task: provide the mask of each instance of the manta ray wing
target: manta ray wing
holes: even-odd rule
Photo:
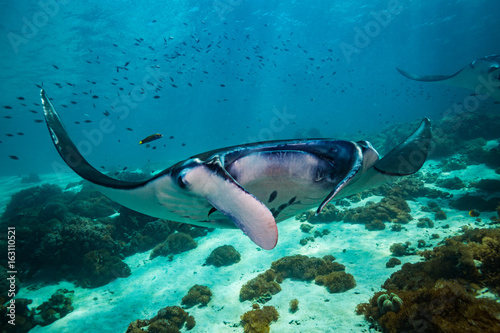
[[[500,55],[495,54],[477,59],[454,74],[450,75],[433,75],[423,76],[409,73],[399,68],[396,68],[399,73],[408,78],[416,81],[436,83],[448,86],[458,87],[468,89],[473,91],[477,94],[489,95],[500,101]]]

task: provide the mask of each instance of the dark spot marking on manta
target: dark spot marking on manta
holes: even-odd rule
[[[268,201],[268,203],[270,203],[276,199],[278,193],[276,192],[278,191],[273,191],[270,195]]]
[[[288,205],[292,205],[295,201],[297,197],[296,196],[292,198],[291,198],[288,203]]]
[[[273,215],[274,218],[276,219],[281,212],[287,207],[288,207],[288,204],[286,203],[281,205],[276,209],[274,208],[270,210]]]
[[[280,211],[281,211],[287,207],[289,205],[287,204],[283,204],[279,206],[278,209]]]
[[[213,213],[218,210],[214,207],[212,207],[209,212],[207,216],[208,217]]]

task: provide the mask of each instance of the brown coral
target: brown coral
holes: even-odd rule
[[[217,267],[226,266],[231,265],[240,261],[241,257],[240,253],[231,245],[223,245],[213,250],[206,260],[205,265],[213,265]]]
[[[254,306],[253,310],[247,312],[240,317],[242,326],[244,326],[244,333],[266,333],[270,332],[270,328],[269,324],[274,321],[277,321],[279,317],[278,311],[272,306],[264,306],[261,310],[258,305],[256,307]]]
[[[408,213],[411,211],[407,203],[403,198],[395,196],[389,196],[384,198],[378,203],[368,202],[365,207],[361,207],[345,210],[344,220],[345,222],[356,223],[364,223],[366,228],[370,230],[381,230],[385,228],[384,222],[407,223],[414,218]]]
[[[188,330],[194,327],[194,318],[181,308],[177,306],[171,306],[159,310],[156,316],[149,320],[137,320],[129,324],[126,333],[141,333],[145,332],[156,333],[181,333],[180,329],[184,326],[185,322]]]
[[[200,306],[206,306],[209,302],[212,296],[212,292],[210,290],[207,286],[199,285],[196,284],[189,290],[187,295],[182,298],[182,304],[189,308],[197,304],[200,304]]]
[[[280,285],[275,281],[276,277],[276,271],[270,269],[265,272],[250,280],[240,289],[240,296],[239,294],[240,301],[251,300],[266,294],[274,295],[281,291]]]

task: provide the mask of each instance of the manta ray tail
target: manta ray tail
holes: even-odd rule
[[[416,81],[427,82],[435,82],[447,80],[457,75],[460,71],[454,74],[450,75],[435,75],[423,76],[409,73],[399,68],[396,68],[399,73],[408,78]]]

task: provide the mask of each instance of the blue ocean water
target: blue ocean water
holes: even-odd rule
[[[370,134],[390,124],[427,117],[438,120],[453,102],[461,101],[467,92],[411,82],[396,73],[395,66],[423,74],[452,74],[476,58],[495,53],[499,40],[497,10],[500,5],[495,1],[439,1],[429,4],[418,1],[351,1],[347,3],[314,2],[226,1],[201,2],[179,1],[172,3],[149,1],[78,2],[74,1],[1,1],[1,61],[2,106],[2,120],[0,174],[11,174],[53,171],[52,162],[58,160],[43,123],[34,122],[42,119],[38,85],[44,87],[62,116],[74,140],[87,140],[87,155],[91,162],[108,166],[142,167],[147,163],[171,162],[214,148],[254,141],[291,138],[299,131],[314,127],[325,137],[349,138],[352,133]],[[165,135],[154,150],[137,145],[138,141],[154,132]],[[101,120],[108,118],[112,123],[102,136],[95,134]],[[18,156],[19,160],[10,160],[9,155]]]
[[[65,266],[51,272],[62,273],[61,286],[76,290],[73,316],[43,327],[39,324],[34,331],[86,331],[82,317],[89,315],[89,331],[114,331],[126,328],[133,320],[151,318],[164,306],[177,305],[192,284],[203,283],[227,303],[192,310],[198,323],[194,332],[242,332],[238,316],[252,308],[237,299],[239,287],[282,257],[294,254],[322,257],[334,253],[358,281],[358,290],[337,297],[355,304],[364,303],[391,274],[384,271],[391,244],[425,237],[430,250],[442,240],[420,227],[431,217],[446,237],[455,236],[465,224],[498,226],[498,171],[498,136],[495,129],[500,109],[499,101],[492,97],[479,100],[471,89],[412,81],[398,73],[397,68],[420,75],[452,75],[481,57],[499,53],[500,2],[493,0],[385,1],[268,1],[254,0],[174,1],[140,1],[0,0],[0,183],[6,204],[12,194],[28,187],[30,183],[11,179],[32,174],[61,181],[78,179],[57,153],[46,126],[39,91],[44,88],[82,155],[99,170],[111,172],[138,170],[155,173],[191,156],[214,149],[260,141],[323,137],[350,140],[373,140],[376,149],[389,149],[424,117],[448,130],[446,121],[457,115],[454,108],[471,101],[464,116],[460,113],[457,138],[446,132],[454,140],[438,142],[437,157],[425,164],[420,181],[447,193],[423,192],[410,199],[411,213],[421,225],[411,222],[403,238],[386,229],[378,237],[356,224],[317,224],[311,214],[307,221],[315,225],[316,240],[304,239],[296,222],[280,228],[280,243],[273,253],[260,250],[237,229],[233,235],[219,230],[207,232],[188,230],[198,243],[198,252],[151,259],[148,251],[162,241],[151,236],[184,233],[188,227],[173,227],[165,221],[144,220],[85,187],[81,194],[73,193],[78,184],[62,194],[50,188],[46,192],[57,197],[53,202],[35,202],[44,190],[27,190],[24,203],[34,202],[32,207],[19,206],[3,212],[1,225],[14,224],[21,232],[18,243],[42,248],[28,259],[43,258],[39,266],[23,267],[21,294],[39,305],[52,295],[53,276],[43,270],[58,261],[66,261],[73,246],[87,249],[76,261],[105,260],[95,254],[107,245],[113,258],[132,270],[132,274],[115,274],[103,283],[85,281]],[[353,314],[355,305],[349,303],[349,312],[321,317],[336,300],[293,280],[270,304],[282,307],[276,333],[290,327],[301,333],[300,323],[312,332],[354,332],[368,329],[369,324]],[[210,268],[199,269],[216,245],[239,244],[244,268],[227,269],[223,272]],[[296,318],[287,313],[294,282],[303,305]],[[469,205],[453,201],[477,190],[483,201]],[[441,221],[436,217],[432,200],[439,202],[449,219]],[[123,230],[109,218],[108,209],[125,219]],[[143,145],[138,142],[157,132],[163,137]],[[149,247],[131,249],[133,241],[148,243]],[[365,196],[344,205],[365,205]],[[54,260],[46,257],[53,245],[58,250]],[[369,195],[378,200],[388,192],[374,192]],[[415,256],[401,260],[412,264],[421,260]],[[83,234],[96,242],[78,243]],[[378,267],[358,264],[366,261],[376,262]],[[24,241],[22,234],[41,238]],[[307,300],[309,291],[318,303]],[[433,183],[440,177],[449,182]],[[146,286],[134,290],[133,283]],[[307,305],[311,304],[311,312],[303,312]],[[56,218],[44,220],[44,213]],[[34,185],[42,184],[33,175]]]

